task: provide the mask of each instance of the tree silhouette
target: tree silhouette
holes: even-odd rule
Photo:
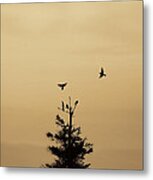
[[[53,133],[49,132],[46,134],[49,139],[57,144],[56,146],[53,145],[48,147],[48,149],[52,154],[56,156],[55,162],[48,164],[48,163],[43,166],[43,167],[54,168],[87,168],[90,166],[90,162],[86,164],[84,161],[85,159],[85,155],[90,153],[93,152],[93,144],[87,142],[87,138],[83,138],[79,135],[81,135],[81,129],[80,127],[76,127],[72,124],[73,116],[74,118],[74,113],[78,104],[78,100],[75,101],[73,107],[71,104],[71,99],[69,96],[69,101],[66,105],[62,100],[61,108],[57,108],[60,110],[68,114],[68,121],[70,121],[66,123],[64,119],[59,115],[56,116],[55,124],[59,127],[59,131],[57,133]]]

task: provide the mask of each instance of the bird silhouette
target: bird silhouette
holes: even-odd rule
[[[107,75],[104,73],[104,70],[101,66],[101,71],[99,73],[99,78],[103,78],[102,77]]]
[[[59,85],[57,86],[61,88],[61,90],[65,90],[64,89],[67,84],[67,82],[65,83],[60,83],[56,85]]]

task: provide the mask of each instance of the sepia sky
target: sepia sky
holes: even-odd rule
[[[1,5],[1,145],[1,160],[2,166],[12,166],[39,167],[44,163],[50,163],[54,160],[52,155],[46,150],[50,142],[45,135],[47,131],[56,131],[55,119],[61,100],[67,101],[69,95],[74,100],[79,99],[79,104],[75,114],[74,123],[82,128],[82,136],[87,137],[89,142],[93,143],[94,152],[88,156],[86,160],[91,163],[91,168],[120,169],[142,169],[142,163],[142,64],[142,1],[127,1],[123,2],[103,2],[59,3],[7,4]],[[107,73],[106,78],[98,79],[98,74],[102,65]],[[69,82],[64,91],[60,91],[56,84],[60,82]],[[67,115],[61,114],[66,119]]]

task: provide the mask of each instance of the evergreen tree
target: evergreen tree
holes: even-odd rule
[[[80,127],[76,127],[72,124],[72,120],[74,115],[75,110],[78,104],[78,100],[76,100],[73,107],[72,107],[71,103],[71,98],[69,97],[69,104],[65,104],[62,100],[62,104],[61,108],[57,108],[60,110],[68,114],[68,118],[69,122],[67,124],[64,119],[62,119],[60,115],[57,115],[56,118],[55,122],[58,127],[59,127],[59,131],[58,132],[53,134],[54,133],[49,132],[45,135],[57,144],[56,146],[53,145],[48,147],[48,149],[52,154],[56,156],[55,162],[54,162],[50,164],[45,164],[45,167],[52,168],[87,168],[90,166],[90,162],[86,164],[84,161],[85,159],[85,155],[91,153],[93,150],[93,146],[92,144],[87,142],[87,138],[82,138],[81,135],[81,129]]]

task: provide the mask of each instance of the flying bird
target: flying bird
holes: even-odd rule
[[[102,77],[107,75],[104,73],[104,70],[101,66],[101,71],[99,73],[99,78],[103,78]]]
[[[65,90],[64,89],[67,84],[67,82],[65,83],[60,83],[56,85],[59,85],[57,86],[61,88],[61,90]]]

